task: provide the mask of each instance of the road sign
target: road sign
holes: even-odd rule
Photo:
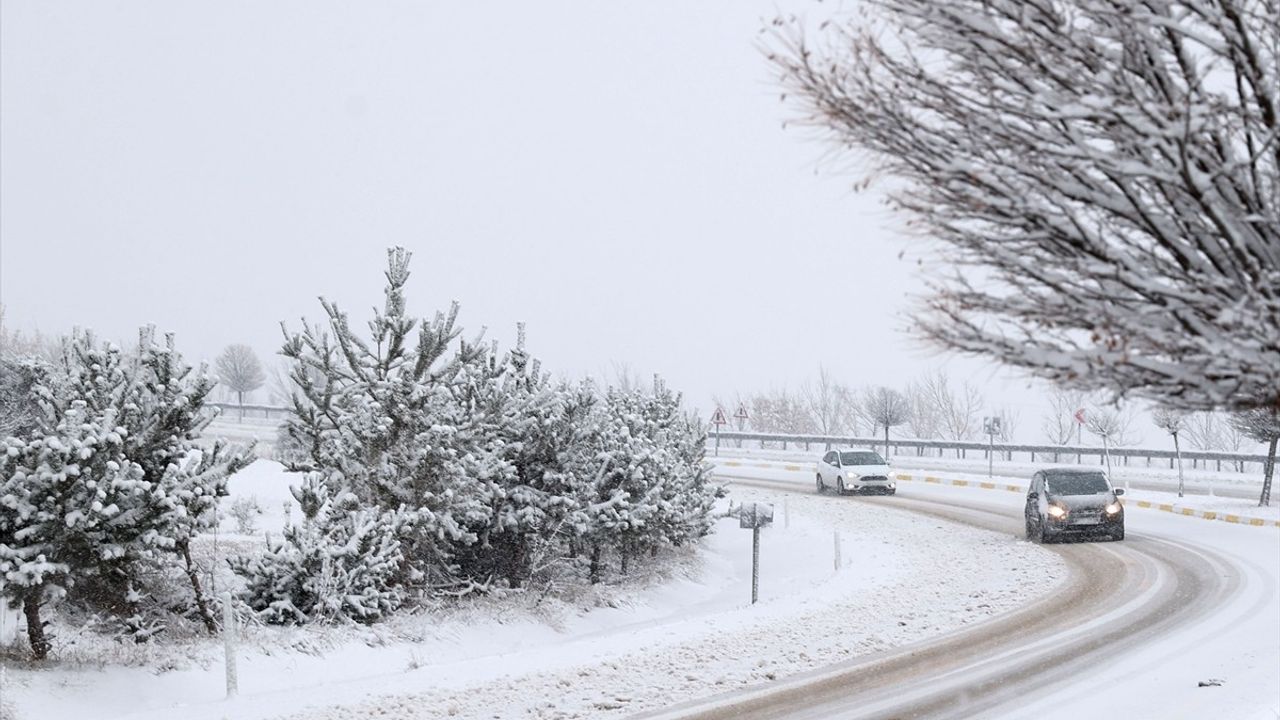
[[[984,433],[992,436],[1001,434],[1002,428],[1002,419],[997,416],[993,417],[988,417],[984,418]]]
[[[1081,408],[1076,410],[1074,414],[1074,418],[1079,425],[1085,424],[1085,408]]]
[[[762,503],[745,503],[739,506],[738,516],[740,521],[740,527],[744,529],[758,528],[771,524],[773,520],[773,506]]]
[[[710,422],[713,424],[718,426],[726,424],[728,423],[722,408],[717,407],[712,416]]]
[[[740,420],[745,421],[749,419],[748,412],[744,404],[740,404],[734,415],[734,417]]]

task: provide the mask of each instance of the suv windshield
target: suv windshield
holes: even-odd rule
[[[856,451],[854,452],[844,452],[840,453],[840,462],[842,466],[884,465],[887,463],[876,453],[869,451]]]
[[[1087,495],[1110,492],[1110,487],[1103,473],[1090,473],[1088,474],[1065,474],[1059,475],[1049,474],[1045,476],[1048,492],[1055,495]]]

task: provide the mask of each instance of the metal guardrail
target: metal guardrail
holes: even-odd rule
[[[968,457],[969,452],[981,453],[982,458],[990,450],[1011,459],[1014,454],[1028,454],[1032,463],[1037,461],[1037,456],[1059,458],[1063,456],[1097,457],[1100,465],[1107,450],[1098,446],[990,443],[982,442],[889,438],[890,450],[912,449],[923,455],[924,450],[955,451],[960,458]],[[763,449],[769,442],[787,450],[790,445],[805,447],[806,451],[814,444],[825,448],[858,446],[881,449],[885,444],[884,438],[846,436],[800,435],[730,431],[712,432],[708,439],[713,443],[717,433],[721,442],[758,442]],[[221,410],[221,417],[232,420],[241,416],[248,418],[282,419],[292,410],[288,407],[258,404],[219,403],[206,403]],[[1206,463],[1265,464],[1266,455],[1256,454],[1187,450],[1181,453],[1184,460],[1195,464]],[[1176,455],[1174,451],[1148,448],[1111,448],[1109,452],[1112,458],[1127,464],[1129,459],[1168,460],[1172,466]]]
[[[941,450],[954,450],[962,457],[966,457],[968,452],[986,453],[990,450],[1010,457],[1013,453],[1029,454],[1033,463],[1037,456],[1097,456],[1101,459],[1108,451],[1113,459],[1141,458],[1146,460],[1161,459],[1174,460],[1177,455],[1174,451],[1148,448],[1111,448],[1107,450],[1099,446],[1019,444],[889,438],[889,449]],[[759,442],[762,449],[770,442],[785,450],[789,445],[802,446],[806,449],[813,445],[819,445],[826,449],[837,447],[855,447],[884,448],[885,438],[845,436],[801,435],[725,431],[717,433],[721,442]],[[1233,463],[1265,463],[1266,455],[1204,451],[1182,451],[1183,461]],[[713,431],[708,438],[713,442],[717,434]]]
[[[258,404],[243,404],[216,402],[207,402],[205,406],[217,408],[220,412],[220,417],[229,418],[235,418],[240,416],[272,419],[277,418],[283,419],[291,410],[289,407]]]

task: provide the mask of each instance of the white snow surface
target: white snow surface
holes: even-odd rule
[[[224,700],[220,644],[211,640],[181,645],[185,658],[160,657],[147,665],[130,668],[100,657],[98,665],[66,663],[37,671],[10,666],[5,695],[14,702],[19,720],[166,719],[212,720],[287,717],[310,720],[373,716],[388,718],[593,717],[619,716],[772,680],[952,630],[1017,607],[1061,581],[1066,569],[1056,555],[1017,539],[868,504],[833,502],[831,498],[735,488],[732,499],[775,503],[775,525],[762,531],[760,604],[750,606],[751,533],[725,518],[699,547],[665,557],[656,571],[605,586],[538,598],[528,594],[479,600],[369,628],[250,628],[239,657],[240,697]],[[256,495],[265,511],[260,528],[280,527],[291,481],[277,464],[260,460],[232,481],[233,496]],[[833,567],[834,532],[839,530],[844,564],[838,573]]]
[[[1028,697],[1024,703],[1002,715],[999,720],[1078,720],[1100,714],[1118,718],[1223,718],[1257,720],[1280,718],[1280,529],[1237,525],[1139,508],[1126,513],[1126,528],[1130,541],[1149,536],[1191,545],[1224,559],[1243,576],[1243,583],[1216,611],[1134,651],[1125,652],[1095,666],[1062,689],[1039,697]],[[1018,517],[1025,498],[1016,492],[911,482],[901,486],[910,496],[984,505]],[[798,489],[812,486],[813,472],[786,471],[781,464],[765,469],[756,457],[749,466],[723,468],[731,474],[794,483]],[[1236,500],[1203,498],[1194,501],[1231,505]],[[996,477],[997,482],[1026,483],[1025,479]],[[1221,680],[1221,686],[1199,687],[1200,681]],[[940,476],[965,478],[957,474],[936,472]],[[984,474],[971,479],[987,480]],[[1135,490],[1133,496],[1147,496]]]

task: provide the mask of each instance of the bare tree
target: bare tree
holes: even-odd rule
[[[884,428],[885,446],[885,458],[890,456],[889,440],[890,428],[906,423],[910,415],[910,407],[906,397],[899,391],[881,386],[865,392],[863,398],[862,405],[865,415],[880,428]]]
[[[913,437],[923,439],[933,439],[941,436],[941,413],[922,381],[917,381],[909,384],[906,391],[906,395],[909,406],[908,428]]]
[[[33,357],[51,363],[57,363],[61,353],[62,337],[45,335],[38,331],[25,332],[15,328],[5,322],[6,310],[4,305],[0,305],[0,356],[12,359]]]
[[[1271,489],[1276,461],[1277,446],[1280,441],[1280,410],[1260,408],[1233,414],[1229,422],[1242,433],[1257,442],[1266,444],[1268,448],[1264,468],[1264,479],[1258,506],[1269,506]]]
[[[871,172],[897,177],[890,202],[909,216],[915,229],[944,245],[940,260],[955,271],[932,285],[926,311],[916,314],[917,331],[942,346],[998,360],[1071,388],[1142,397],[1186,409],[1280,408],[1280,52],[1280,3],[1270,0],[1063,0],[1049,3],[1007,0],[869,0],[873,12],[840,17],[811,33],[802,20],[777,19],[769,53],[788,97],[801,106],[800,122],[825,132],[835,146],[871,156]]]
[[[241,419],[243,419],[243,402],[245,393],[251,393],[261,387],[266,379],[262,366],[252,348],[243,344],[233,344],[226,347],[215,363],[218,379],[237,395]]]
[[[1194,449],[1204,451],[1212,451],[1221,449],[1223,443],[1222,430],[1222,423],[1218,414],[1211,412],[1196,412],[1187,415],[1184,421],[1184,427],[1183,434]]]
[[[980,391],[966,380],[959,388],[953,388],[945,372],[938,370],[924,377],[922,386],[927,402],[931,404],[938,417],[940,432],[945,439],[957,441],[969,440],[979,432],[979,415],[983,404]]]
[[[815,433],[816,429],[804,404],[798,396],[783,389],[752,396],[748,401],[750,410],[752,427],[762,432],[790,434],[806,434]]]
[[[1137,438],[1130,433],[1135,419],[1131,409],[1108,405],[1094,405],[1085,412],[1085,428],[1091,433],[1099,437],[1103,443],[1105,461],[1109,476],[1111,471],[1110,448],[1133,444]]]
[[[1179,435],[1186,427],[1187,413],[1180,410],[1161,407],[1155,407],[1152,412],[1153,424],[1171,434],[1174,443],[1179,482],[1178,489],[1178,497],[1184,497],[1184,475],[1179,440]]]
[[[829,371],[820,366],[816,382],[806,382],[800,392],[800,396],[818,432],[824,435],[835,435],[843,432],[850,427],[857,412],[857,405],[853,393],[848,387],[837,381]]]
[[[1042,419],[1041,430],[1050,443],[1057,445],[1067,445],[1074,441],[1079,443],[1082,425],[1076,420],[1075,414],[1086,407],[1087,395],[1083,392],[1055,385],[1050,388],[1048,397],[1049,411]]]

